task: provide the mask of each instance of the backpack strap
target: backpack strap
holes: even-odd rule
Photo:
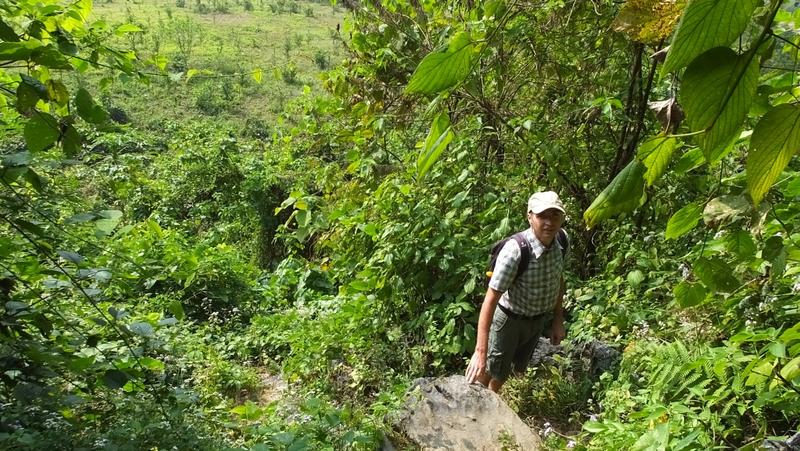
[[[530,261],[531,251],[530,244],[525,237],[524,232],[518,232],[511,237],[515,240],[519,247],[521,252],[521,256],[514,279],[515,282],[519,277],[528,267]]]
[[[562,253],[562,257],[566,257],[569,247],[569,240],[567,235],[564,229],[562,227],[557,234],[557,238],[558,242],[561,246]]]

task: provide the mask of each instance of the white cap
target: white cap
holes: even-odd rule
[[[544,192],[537,192],[530,197],[528,203],[528,211],[537,214],[549,209],[556,209],[564,213],[566,213],[562,203],[556,193],[552,191],[546,191]]]

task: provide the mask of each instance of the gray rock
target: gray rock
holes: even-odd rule
[[[422,378],[414,381],[404,407],[394,422],[396,431],[422,450],[461,450],[484,451],[517,450],[533,451],[540,450],[541,440],[505,403],[499,396],[478,384],[468,384],[464,376],[457,375],[444,378]]]
[[[766,451],[800,451],[800,432],[797,432],[786,440],[776,440],[768,439],[763,441],[759,449]]]

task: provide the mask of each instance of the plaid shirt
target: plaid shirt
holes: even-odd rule
[[[532,316],[552,311],[559,293],[564,263],[564,257],[561,245],[555,237],[550,248],[546,248],[535,236],[530,228],[524,231],[524,235],[531,247],[531,254],[528,269],[514,282],[518,264],[521,258],[521,250],[516,241],[512,239],[508,240],[498,255],[494,271],[489,283],[489,287],[503,293],[499,303],[515,313],[526,316]]]

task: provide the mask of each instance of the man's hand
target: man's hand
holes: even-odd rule
[[[565,336],[565,329],[564,325],[563,320],[554,319],[552,324],[550,340],[552,345],[556,346],[559,345]]]
[[[482,353],[476,350],[471,359],[466,371],[465,375],[469,384],[473,383],[477,381],[484,376],[486,367],[486,352]]]

